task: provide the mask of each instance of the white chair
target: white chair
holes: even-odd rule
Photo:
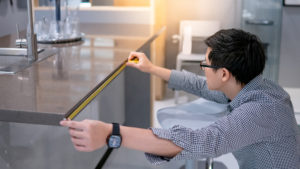
[[[188,103],[175,106],[171,107],[162,108],[157,111],[157,118],[160,125],[164,128],[170,128],[176,125],[181,125],[193,129],[199,129],[207,126],[213,123],[213,122],[226,115],[227,109],[228,104],[221,104],[214,102],[201,98],[196,100]],[[227,168],[223,163],[217,162],[218,163],[213,162],[213,158],[206,158],[205,164],[205,169],[213,169],[213,166],[217,163],[216,168],[221,169],[225,169]],[[185,169],[197,169],[200,167],[197,160],[186,160]]]
[[[200,43],[204,43],[203,40],[217,32],[220,28],[220,23],[219,21],[211,20],[184,20],[180,22],[180,33],[179,37],[177,36],[178,41],[179,39],[179,54],[177,55],[176,66],[176,70],[180,70],[182,69],[182,65],[190,64],[192,62],[199,62],[203,60],[205,60],[205,52],[196,54],[197,53],[192,53],[192,43],[195,38],[203,42]],[[178,104],[179,92],[180,91],[175,91],[175,104]],[[177,37],[173,37],[174,40]]]

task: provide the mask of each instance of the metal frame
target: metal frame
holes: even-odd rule
[[[291,2],[287,2],[290,0],[283,0],[283,6],[290,7],[300,7],[300,2],[294,2],[296,3]]]

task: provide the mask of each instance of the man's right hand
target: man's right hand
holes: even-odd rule
[[[166,81],[168,81],[170,77],[171,71],[171,70],[152,64],[151,62],[144,53],[135,52],[131,52],[128,58],[127,66],[130,66],[136,68],[141,71],[144,72],[152,74],[161,78]]]
[[[154,66],[144,53],[136,52],[131,52],[128,58],[127,66],[133,67],[143,72],[151,73],[151,70]],[[136,59],[139,61],[133,61],[131,60],[136,60]]]

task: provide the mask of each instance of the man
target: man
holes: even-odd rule
[[[142,129],[123,126],[119,129],[117,124],[113,125],[98,121],[86,120],[80,122],[70,121],[62,121],[60,125],[69,127],[71,139],[76,149],[80,151],[93,151],[105,145],[108,137],[108,146],[115,147],[122,146],[146,152],[146,156],[151,162],[156,164],[173,159],[199,158],[214,157],[231,152],[236,158],[241,169],[276,168],[284,168],[293,169],[300,168],[300,144],[299,133],[289,95],[278,85],[268,80],[263,79],[261,75],[264,69],[266,57],[261,44],[257,37],[241,30],[230,29],[220,31],[205,40],[208,47],[206,54],[206,61],[200,64],[201,68],[205,70],[206,81],[192,73],[185,71],[181,72],[167,69],[153,65],[143,53],[132,52],[128,59],[139,58],[139,63],[128,62],[127,65],[160,77],[169,82],[169,87],[189,92],[220,103],[229,103],[228,114],[207,127],[195,130],[176,125],[169,129]],[[110,135],[119,135],[119,130],[122,139],[115,139]]]

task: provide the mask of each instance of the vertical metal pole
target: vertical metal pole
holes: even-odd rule
[[[60,0],[56,0],[55,3],[56,16],[56,20],[58,23],[61,19],[61,5]]]
[[[37,60],[38,55],[37,54],[37,43],[36,34],[34,33],[33,20],[32,0],[27,0],[27,9],[28,19],[27,36],[27,55],[29,60]]]
[[[206,161],[206,169],[213,169],[213,158],[207,158]]]
[[[56,19],[57,28],[57,32],[60,32],[60,28],[61,14],[61,4],[60,0],[55,0],[55,5]]]
[[[198,169],[198,161],[196,160],[186,160],[185,165],[185,169]]]

